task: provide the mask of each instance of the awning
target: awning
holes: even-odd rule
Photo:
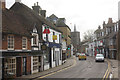
[[[56,43],[49,43],[49,47],[52,48],[61,48],[61,45]]]

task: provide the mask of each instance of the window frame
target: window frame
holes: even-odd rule
[[[33,46],[38,46],[38,34],[36,33],[32,33],[33,38],[32,39],[32,43],[31,41],[32,45]],[[34,39],[36,38],[35,42],[36,40],[36,44],[34,43]]]
[[[27,49],[27,37],[22,37],[22,49],[24,49],[24,50]],[[24,48],[23,45],[23,39],[26,39],[25,44],[26,47]]]
[[[14,35],[8,35],[7,38],[7,46],[8,50],[14,50],[14,41],[15,43],[14,39]],[[12,41],[13,40],[11,43],[11,37],[13,38]],[[12,43],[12,48],[11,46]]]

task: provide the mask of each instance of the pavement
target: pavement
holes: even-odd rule
[[[118,68],[119,70],[118,65],[118,60],[110,59],[109,60],[111,64],[111,66],[112,78],[118,78]]]
[[[33,74],[23,76],[19,77],[16,78],[19,79],[34,79],[47,75],[51,73],[56,72],[62,69],[72,66],[74,64],[74,60],[77,59],[73,56],[71,57],[65,60],[67,61],[63,64],[53,68],[51,68],[47,70]]]

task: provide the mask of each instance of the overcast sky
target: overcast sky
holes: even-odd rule
[[[101,26],[104,20],[107,24],[108,18],[112,18],[115,23],[118,19],[118,4],[119,0],[22,0],[20,1],[26,5],[31,8],[34,4],[34,3],[39,2],[39,6],[40,5],[42,9],[47,11],[46,15],[49,16],[52,14],[55,14],[57,17],[62,18],[66,18],[66,24],[71,28],[72,32],[74,28],[74,24],[76,24],[77,30],[78,31],[80,31],[81,35],[81,39],[82,37],[84,32],[86,32],[88,30],[92,29],[96,30],[100,24]],[[7,8],[11,7],[15,1],[16,0],[6,0],[7,2]]]

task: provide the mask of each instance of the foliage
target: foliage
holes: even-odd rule
[[[94,37],[94,30],[86,30],[88,31],[84,32],[83,37],[83,41],[88,40],[93,41]]]

